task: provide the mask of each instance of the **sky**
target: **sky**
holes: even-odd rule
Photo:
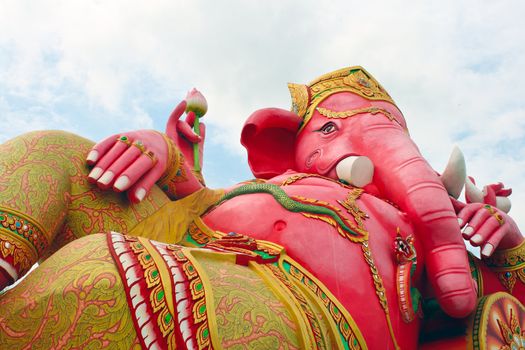
[[[137,129],[163,130],[170,112],[192,87],[198,88],[208,99],[209,111],[203,120],[208,128],[205,150],[204,174],[210,187],[224,187],[252,177],[239,138],[244,120],[256,109],[266,107],[290,108],[287,82],[306,83],[320,75],[346,66],[361,65],[374,75],[389,92],[405,115],[411,135],[423,154],[437,171],[442,171],[455,144],[465,153],[468,172],[481,185],[501,181],[513,189],[511,214],[525,231],[525,44],[524,1],[373,1],[277,0],[107,1],[51,1],[0,0],[0,124],[0,142],[32,129],[64,129],[97,141],[109,135]]]

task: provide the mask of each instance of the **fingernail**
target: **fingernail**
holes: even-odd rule
[[[94,150],[90,151],[86,159],[89,162],[93,162],[93,163],[97,161],[98,157],[98,151]]]
[[[126,176],[122,176],[118,178],[114,184],[114,188],[118,189],[117,190],[123,191],[128,188],[127,187],[129,183],[129,178]]]
[[[461,227],[463,223],[463,220],[460,218],[458,218],[458,223]]]
[[[113,172],[109,171],[107,171],[100,177],[101,178],[97,181],[105,185],[109,184],[111,180],[112,180],[114,176]]]
[[[486,243],[488,244],[485,244],[481,252],[481,254],[487,257],[491,255],[494,249],[494,248],[491,243]]]
[[[142,188],[139,188],[136,192],[135,194],[138,200],[141,201],[143,200],[146,194],[146,190]]]
[[[96,180],[102,175],[103,171],[104,170],[98,167],[96,167],[90,172],[89,177],[90,178],[94,180]]]
[[[463,232],[464,235],[468,236],[473,233],[474,229],[470,226],[467,226]]]
[[[482,236],[479,234],[475,234],[474,236],[470,238],[470,241],[473,243],[477,244],[481,243],[482,239]]]

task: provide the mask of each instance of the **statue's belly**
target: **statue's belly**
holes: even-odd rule
[[[410,225],[406,221],[403,214],[390,205],[371,196],[363,195],[357,202],[358,206],[370,217],[365,220],[364,226],[369,233],[369,244],[373,258],[373,267],[365,260],[362,244],[343,236],[335,227],[319,218],[309,217],[302,213],[291,212],[285,209],[269,194],[260,193],[239,196],[229,200],[208,213],[204,218],[205,223],[212,228],[224,232],[236,232],[259,239],[267,240],[284,246],[288,254],[310,271],[334,294],[350,313],[363,333],[370,349],[390,343],[390,336],[387,330],[385,313],[379,302],[371,271],[376,266],[382,280],[397,340],[404,344],[403,348],[414,348],[418,329],[417,320],[408,326],[401,321],[398,307],[395,275],[396,263],[394,259],[393,246],[398,226],[403,233],[412,233]],[[296,186],[283,187],[289,196],[300,196],[328,202],[350,220],[355,222],[351,213],[336,201],[347,199],[347,191],[321,186]]]

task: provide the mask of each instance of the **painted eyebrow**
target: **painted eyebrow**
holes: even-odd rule
[[[319,127],[321,128],[314,130],[312,131],[315,132],[320,132],[323,128],[329,124],[333,125],[335,128],[339,129],[339,128],[336,123],[335,123],[331,121],[330,121],[326,123]]]

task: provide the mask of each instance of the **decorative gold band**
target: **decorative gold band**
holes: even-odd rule
[[[158,160],[157,159],[154,153],[154,152],[148,150],[148,151],[143,152],[143,155],[151,159],[153,166],[157,163]]]
[[[512,271],[520,269],[525,267],[525,238],[522,243],[518,246],[510,249],[500,250],[496,250],[491,257],[484,259],[486,265],[499,271]]]
[[[523,242],[518,246],[510,249],[500,250],[496,250],[491,257],[485,258],[483,259],[486,265],[492,269],[497,275],[500,281],[509,293],[512,293],[515,284],[519,281],[525,285],[525,239]]]
[[[485,209],[496,219],[500,226],[502,226],[505,222],[504,218],[501,215],[501,214],[496,211],[492,206],[487,204],[487,205],[484,206],[484,210]]]
[[[12,264],[17,272],[17,276],[22,276],[38,261],[39,257],[33,246],[29,242],[22,238],[13,234],[8,230],[0,226],[0,257],[5,259],[11,256],[12,258]]]
[[[131,144],[131,143],[128,137],[124,135],[123,135],[119,137],[118,136],[117,141],[121,142],[125,144],[129,147]]]
[[[406,130],[402,124],[392,115],[392,113],[385,109],[377,107],[371,106],[372,107],[367,107],[345,111],[334,111],[321,107],[317,107],[316,110],[322,115],[330,119],[342,119],[352,117],[360,114],[369,113],[374,115],[379,113],[384,115],[391,121],[395,122],[399,125]]]
[[[168,136],[162,133],[157,132],[163,138],[166,143],[168,150],[168,158],[166,166],[166,170],[159,180],[160,183],[171,177],[178,171],[178,165],[179,163],[178,158],[179,154],[177,146],[174,143]]]
[[[42,254],[49,244],[48,239],[48,235],[41,225],[34,219],[26,214],[20,212],[14,209],[2,207],[0,207],[0,227],[5,229],[4,231],[9,232],[18,237],[26,241],[34,250],[37,255]]]
[[[136,140],[130,145],[139,149],[140,152],[143,153],[147,150],[146,149],[144,145],[141,140]]]
[[[184,162],[184,158],[182,154],[178,148],[172,140],[166,135],[162,133],[158,133],[162,136],[166,143],[168,148],[168,158],[166,166],[166,170],[157,183],[166,194],[172,199],[176,199],[176,190],[175,183],[184,181],[186,178],[182,166]]]
[[[29,270],[34,263],[36,263],[43,252],[48,246],[48,239],[40,225],[32,218],[25,214],[13,209],[0,207],[0,257],[5,258],[12,256],[13,265],[18,270],[18,276],[22,275]]]

